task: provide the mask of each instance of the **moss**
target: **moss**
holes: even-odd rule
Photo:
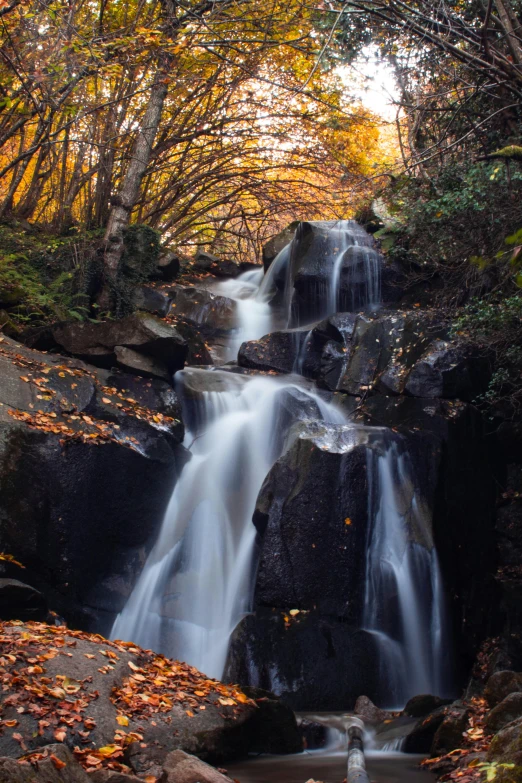
[[[119,268],[116,289],[113,293],[115,314],[118,318],[132,313],[135,309],[134,300],[135,290],[137,286],[152,278],[157,269],[161,249],[160,242],[160,234],[149,226],[138,224],[132,224],[124,231],[124,249]]]

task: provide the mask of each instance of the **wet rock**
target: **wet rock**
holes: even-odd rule
[[[0,578],[0,619],[5,620],[29,620],[42,621],[46,619],[48,612],[47,604],[43,595],[32,587],[15,579],[6,579]]]
[[[169,753],[162,766],[167,774],[167,783],[232,783],[231,779],[214,768],[199,759],[180,750]]]
[[[238,364],[243,367],[263,371],[268,371],[272,370],[283,373],[290,373],[297,370],[297,365],[301,348],[309,332],[301,330],[287,330],[271,333],[257,340],[243,343],[239,349],[238,358]]]
[[[405,706],[403,712],[407,715],[418,718],[423,717],[443,706],[450,703],[450,700],[444,700],[439,697],[427,694],[411,697]]]
[[[511,694],[522,691],[522,673],[511,671],[498,671],[491,675],[486,684],[484,691],[484,696],[491,709],[495,707]]]
[[[41,749],[45,757],[33,763],[28,761],[20,763],[14,758],[0,757],[0,783],[92,783],[92,779],[75,760],[71,751],[62,744],[53,744]]]
[[[296,228],[299,224],[298,220],[291,223],[284,229],[273,237],[264,245],[262,250],[263,264],[265,271],[269,268],[272,262],[278,254],[294,237]]]
[[[68,353],[77,356],[98,366],[111,368],[116,362],[115,346],[128,348],[145,355],[162,364],[172,374],[183,367],[187,356],[188,348],[187,342],[174,327],[151,315],[138,313],[121,319],[99,323],[72,323],[53,328],[52,333],[54,339],[60,347]]]
[[[244,617],[232,637],[226,679],[270,690],[295,710],[350,710],[361,692],[368,693],[375,701],[383,694],[379,682],[379,669],[374,637],[347,622],[310,610],[293,614],[293,607],[271,608],[257,606],[255,614]]]
[[[165,292],[159,289],[148,286],[141,286],[135,289],[134,298],[134,304],[137,309],[158,315],[163,317],[168,314],[170,307],[170,296]]]
[[[169,320],[175,327],[177,332],[186,339],[188,346],[188,351],[186,361],[186,366],[201,366],[212,365],[213,361],[202,329],[196,326],[189,320],[185,320],[182,318],[174,318],[170,317]]]
[[[490,732],[495,733],[501,730],[509,723],[517,719],[522,718],[522,692],[515,692],[508,695],[487,714],[485,723]]]
[[[327,744],[327,727],[323,724],[301,717],[298,720],[298,727],[303,740],[303,750],[312,750],[322,748]]]
[[[403,396],[392,397],[376,394],[364,400],[357,413],[365,422],[394,429],[408,440],[408,448],[412,461],[423,465],[415,472],[423,481],[423,495],[433,511],[433,530],[446,593],[450,597],[456,645],[463,669],[470,670],[479,645],[487,634],[494,635],[499,599],[498,586],[492,576],[496,569],[496,541],[494,537],[495,481],[490,461],[491,447],[485,434],[483,421],[475,407],[463,402],[448,400],[427,400]],[[462,558],[463,550],[469,554]]]
[[[367,529],[366,445],[359,445],[357,432],[351,429],[306,424],[295,442],[276,463],[266,478],[259,495],[253,519],[262,539],[255,595],[256,605],[304,610],[319,609],[325,613],[359,622],[363,603],[365,556]]]
[[[462,344],[456,346],[441,340],[436,340],[427,351],[415,364],[409,374],[405,387],[406,392],[414,396],[426,398],[454,398],[471,401],[486,391],[492,374],[492,362],[490,353],[474,345]]]
[[[376,724],[381,723],[389,717],[389,713],[377,707],[368,697],[363,695],[357,698],[354,709],[354,714],[362,719],[367,724]]]
[[[236,319],[236,303],[230,298],[218,295],[202,288],[183,286],[177,286],[168,293],[172,298],[172,314],[194,323],[203,328],[206,334],[226,333],[235,327]]]
[[[405,739],[404,746],[404,752],[411,753],[428,754],[431,750],[435,735],[437,731],[444,721],[446,714],[444,708],[440,708],[422,718],[418,722],[410,732]]]

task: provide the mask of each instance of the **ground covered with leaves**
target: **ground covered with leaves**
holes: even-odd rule
[[[208,678],[192,667],[142,649],[131,643],[109,641],[100,636],[39,623],[0,622],[0,755],[15,756],[23,760],[38,759],[39,749],[53,742],[67,743],[84,769],[107,768],[122,772],[136,771],[135,757],[153,746],[156,758],[159,747],[166,744],[165,751],[187,744],[188,734],[211,730],[241,721],[256,708],[254,703],[235,686],[229,686]],[[146,780],[155,781],[153,760],[147,762],[152,772]],[[168,734],[170,743],[164,741]]]

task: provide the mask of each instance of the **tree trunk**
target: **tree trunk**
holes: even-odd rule
[[[510,0],[495,0],[495,5],[497,9],[500,21],[504,30],[506,39],[509,49],[514,61],[515,65],[522,66],[522,43],[519,36],[520,30],[520,26],[510,5]]]
[[[131,160],[124,176],[120,192],[113,200],[113,204],[109,217],[104,239],[104,281],[98,304],[105,309],[110,309],[112,295],[116,286],[118,270],[123,250],[123,233],[129,222],[132,211],[139,197],[141,183],[149,162],[152,149],[161,118],[167,90],[165,79],[166,74],[163,69],[158,69],[150,93],[149,101],[133,147]]]

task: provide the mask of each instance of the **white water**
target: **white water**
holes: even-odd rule
[[[371,247],[371,240],[366,231],[353,220],[340,220],[332,227],[331,244],[335,243],[333,268],[329,290],[327,316],[342,311],[340,291],[341,287],[341,274],[344,267],[350,269],[351,265],[347,257],[349,248],[357,248],[357,252],[350,251],[350,255],[356,260],[362,261],[364,267],[365,291],[361,302],[352,295],[351,307],[346,309],[356,309],[363,306],[374,307],[380,303],[380,268],[377,255]]]
[[[285,446],[285,434],[291,423],[281,418],[281,396],[297,389],[315,402],[323,420],[336,423],[345,421],[340,410],[324,402],[314,391],[297,386],[295,382],[263,377],[245,378],[228,373],[192,369],[178,374],[178,391],[183,396],[184,383],[196,375],[200,382],[206,374],[211,384],[218,375],[221,391],[201,391],[195,418],[200,429],[188,430],[185,442],[191,448],[192,458],[184,468],[175,488],[157,541],[129,600],[112,629],[112,638],[130,639],[144,647],[187,661],[210,676],[221,677],[224,671],[230,635],[241,618],[250,611],[254,572],[253,561],[256,533],[252,520],[256,499],[265,476]]]
[[[381,692],[388,693],[389,706],[402,707],[409,698],[417,694],[428,693],[442,695],[445,686],[443,674],[444,646],[445,642],[444,601],[439,565],[431,534],[431,514],[413,485],[411,468],[407,454],[401,453],[397,440],[390,440],[381,454],[369,449],[368,462],[370,535],[367,556],[364,626],[376,636],[381,658]]]
[[[236,301],[237,325],[225,349],[224,357],[226,361],[235,359],[242,342],[257,339],[277,329],[287,329],[290,321],[292,300],[294,291],[291,270],[292,241],[280,251],[264,276],[262,269],[245,272],[236,278],[218,282],[212,285],[212,292]],[[331,272],[323,303],[319,308],[322,318],[342,311],[341,292],[341,273],[347,269],[348,281],[353,280],[352,293],[346,309],[375,308],[380,304],[380,265],[378,255],[372,247],[373,241],[364,229],[352,220],[340,220],[314,224],[327,227],[325,255],[325,263],[330,265]],[[284,277],[284,287],[278,291],[275,279]],[[302,369],[302,361],[298,358],[294,369],[299,373]]]

